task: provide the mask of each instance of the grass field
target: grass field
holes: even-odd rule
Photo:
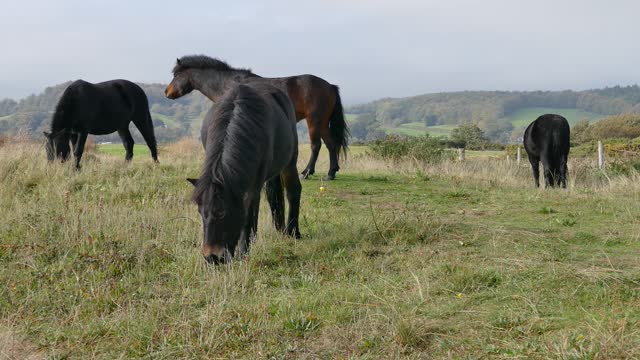
[[[540,115],[551,113],[562,115],[567,119],[572,127],[578,121],[584,119],[591,121],[598,121],[606,116],[576,109],[552,108],[546,108],[532,107],[521,109],[507,116],[506,119],[511,122],[516,129],[522,128],[523,129]],[[432,136],[443,136],[448,137],[451,132],[458,125],[445,125],[427,126],[423,123],[419,122],[413,122],[394,127],[383,127],[382,129],[388,134],[411,136],[420,136],[428,133]],[[352,121],[357,116],[346,114],[348,121]]]
[[[358,116],[357,114],[351,114],[345,113],[344,115],[347,122],[351,122],[355,120]]]
[[[125,155],[125,150],[122,144],[100,144],[102,145],[97,145],[98,151],[103,154],[111,155],[116,156],[121,156],[123,159]],[[144,144],[134,144],[134,148],[133,150],[134,156],[138,157],[145,156],[150,156],[150,152],[148,147]]]
[[[198,175],[203,152],[197,142],[182,142],[160,148],[160,165],[154,165],[145,153],[125,166],[121,154],[107,148],[87,155],[80,173],[67,164],[48,165],[39,145],[22,144],[0,149],[0,358],[276,358],[281,359],[314,358],[640,358],[640,206],[640,176],[618,177],[603,173],[582,162],[571,161],[569,190],[533,190],[529,168],[497,160],[474,160],[428,165],[384,162],[367,157],[365,148],[355,148],[334,182],[322,184],[320,177],[327,169],[326,151],[322,149],[317,175],[304,182],[300,225],[304,237],[297,241],[274,232],[263,201],[258,239],[246,260],[219,267],[207,266],[200,254],[201,220],[189,198],[191,186],[183,179]],[[308,146],[301,146],[300,165],[308,160]]]
[[[524,128],[541,115],[547,114],[549,113],[561,115],[567,119],[572,127],[578,120],[587,119],[590,121],[598,121],[606,116],[576,109],[550,108],[523,108],[509,115],[507,119],[513,124],[514,128]]]
[[[455,125],[445,125],[427,126],[422,123],[416,122],[404,124],[394,128],[388,127],[382,129],[388,134],[392,134],[412,136],[420,136],[428,133],[429,135],[434,136],[448,136],[452,130],[457,126]]]

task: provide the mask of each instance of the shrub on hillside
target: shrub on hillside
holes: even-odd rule
[[[450,137],[450,141],[452,145],[470,150],[485,150],[489,142],[488,138],[485,135],[483,130],[476,124],[469,123],[461,125],[451,131]]]
[[[572,129],[572,142],[578,144],[599,140],[614,139],[632,139],[640,137],[640,114],[625,114],[623,115],[612,116],[591,124],[584,121],[578,122]]]
[[[451,157],[451,153],[445,150],[443,142],[440,139],[431,137],[428,135],[417,137],[405,137],[394,135],[389,135],[382,139],[373,141],[369,143],[369,153],[374,157],[379,159],[396,161],[401,160],[412,159],[427,162],[437,162]]]

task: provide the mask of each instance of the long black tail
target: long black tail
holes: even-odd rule
[[[332,112],[329,119],[329,125],[332,138],[338,147],[337,152],[339,157],[341,150],[345,158],[346,158],[348,147],[348,142],[350,134],[344,115],[338,86],[332,85],[335,91],[336,101]]]

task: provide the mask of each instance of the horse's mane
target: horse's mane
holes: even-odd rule
[[[229,89],[218,102],[214,111],[214,115],[207,132],[206,156],[202,174],[194,190],[192,198],[197,201],[212,184],[216,184],[235,195],[239,195],[248,188],[250,182],[253,181],[260,164],[260,157],[262,153],[261,142],[255,140],[262,138],[261,134],[265,133],[265,122],[263,118],[267,109],[267,105],[258,90],[248,86],[238,84]]]
[[[68,116],[68,112],[72,111],[73,101],[73,97],[70,92],[73,91],[73,85],[77,82],[73,82],[64,90],[61,96],[56,105],[53,115],[50,130],[53,134],[56,131],[66,127],[66,124],[64,124],[65,112],[67,112],[66,116]]]
[[[222,72],[240,72],[252,76],[257,76],[249,69],[235,68],[221,60],[204,55],[189,55],[179,58],[172,71],[174,75],[184,70],[193,68],[200,69],[209,69]]]

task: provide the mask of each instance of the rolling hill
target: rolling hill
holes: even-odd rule
[[[429,94],[397,99],[387,98],[360,105],[345,106],[346,117],[354,139],[365,140],[388,134],[396,134],[412,136],[428,133],[437,136],[447,136],[454,127],[465,123],[477,123],[493,141],[507,143],[520,136],[524,127],[538,116],[545,113],[557,113],[566,117],[572,124],[582,119],[596,121],[606,116],[627,113],[640,112],[640,86],[617,87],[580,91],[534,91],[530,92],[474,91]],[[140,84],[149,98],[150,109],[156,126],[156,136],[160,142],[171,142],[183,137],[197,136],[202,118],[213,103],[197,92],[176,100],[170,100],[164,97],[165,84]],[[0,100],[0,134],[26,133],[35,138],[39,137],[42,131],[47,129],[51,115],[59,98],[69,82],[46,88],[42,93],[16,101],[9,99]],[[298,127],[301,142],[308,141],[305,123],[301,122]],[[119,141],[118,135],[114,134],[100,138],[104,141]],[[135,130],[134,135],[137,142],[142,141]]]
[[[555,113],[565,116],[571,124],[583,119],[596,121],[606,116],[640,112],[640,87],[635,86],[617,87],[580,91],[554,91],[512,92],[490,91],[471,91],[429,94],[411,97],[394,99],[382,99],[370,103],[352,106],[345,109],[350,114],[352,134],[357,138],[362,139],[374,138],[384,133],[390,134],[417,135],[427,133],[438,136],[446,135],[456,126],[466,123],[477,123],[494,142],[509,142],[520,136],[524,127],[538,116],[547,113]]]

